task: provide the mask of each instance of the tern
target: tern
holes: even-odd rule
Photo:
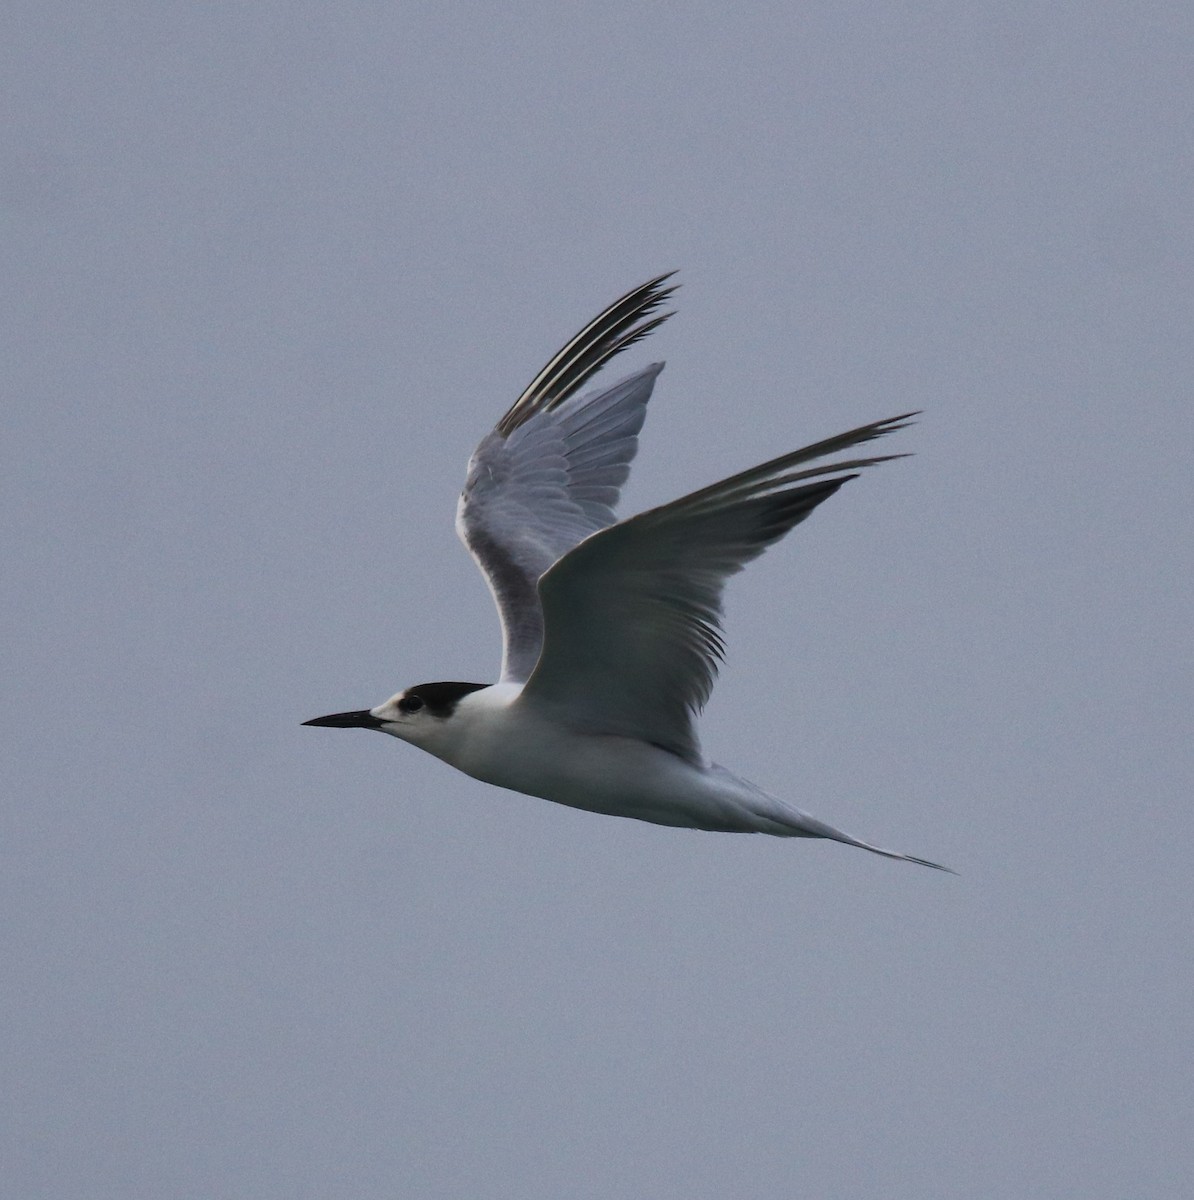
[[[944,871],[940,864],[870,844],[801,811],[703,756],[695,727],[723,657],[722,600],[726,580],[791,530],[862,469],[903,455],[853,458],[805,466],[905,427],[915,412],[873,422],[771,460],[662,506],[618,522],[614,508],[634,457],[649,398],[664,363],[654,363],[603,390],[579,394],[591,376],[674,314],[659,311],[674,291],[669,272],[635,288],[606,308],[553,356],[474,451],[458,506],[455,529],[483,573],[499,612],[504,647],[498,683],[434,682],[410,686],[374,708],[320,716],[304,725],[376,730],[412,744],[478,780],[582,810],[688,829],[827,839]]]

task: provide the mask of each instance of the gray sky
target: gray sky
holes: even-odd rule
[[[723,5],[90,3],[9,0],[1,20],[0,226],[4,281],[3,726],[4,1196],[20,1197],[681,1198],[1185,1197],[1190,1194],[1191,898],[1191,538],[1192,23],[1189,4],[757,4],[729,17]],[[924,419],[889,445],[917,456],[867,473],[731,586],[728,664],[705,720],[706,749],[720,761],[852,833],[957,867],[957,880],[832,845],[678,831],[593,816],[487,788],[390,739],[299,728],[308,716],[371,705],[418,680],[493,678],[499,641],[489,597],[450,524],[468,452],[550,353],[607,301],[658,271],[683,268],[679,316],[620,366],[667,358],[624,507],[632,512],[849,425],[923,406]]]

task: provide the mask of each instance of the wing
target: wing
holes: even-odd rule
[[[694,720],[709,696],[723,651],[721,629],[724,582],[811,513],[859,469],[900,455],[853,459],[797,471],[793,468],[904,427],[912,413],[867,425],[781,457],[594,534],[556,563],[538,583],[546,627],[541,657],[519,701],[550,707],[557,716],[591,731],[633,737],[656,744],[693,761],[701,761]]]
[[[481,568],[497,605],[503,632],[502,681],[526,681],[540,655],[543,621],[537,585],[540,576],[583,539],[614,522],[613,506],[628,475],[654,382],[664,364],[656,363],[600,392],[575,395],[584,382],[614,356],[647,335],[672,314],[651,315],[675,289],[663,286],[665,274],[631,291],[603,311],[552,358],[473,453],[458,506],[457,532]]]

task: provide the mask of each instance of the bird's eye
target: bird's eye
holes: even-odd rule
[[[424,702],[422,698],[416,695],[405,696],[399,700],[397,706],[399,710],[405,713],[412,713],[420,711],[424,706]]]

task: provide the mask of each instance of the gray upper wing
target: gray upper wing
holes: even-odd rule
[[[502,681],[525,681],[533,670],[541,649],[543,622],[537,585],[541,575],[585,537],[615,522],[613,510],[635,454],[647,403],[663,363],[653,364],[602,391],[576,396],[577,389],[612,357],[651,332],[672,314],[651,315],[674,289],[663,285],[668,276],[659,276],[622,297],[593,320],[550,360],[472,455],[457,512],[457,531],[483,572],[498,607],[503,633]]]
[[[555,715],[591,732],[632,737],[656,744],[695,762],[701,757],[693,720],[709,696],[722,652],[722,595],[726,580],[811,513],[860,468],[897,456],[862,458],[796,471],[792,468],[899,429],[912,413],[859,428],[784,456],[592,535],[555,564],[539,582],[545,625],[543,650],[519,702],[549,707]]]

